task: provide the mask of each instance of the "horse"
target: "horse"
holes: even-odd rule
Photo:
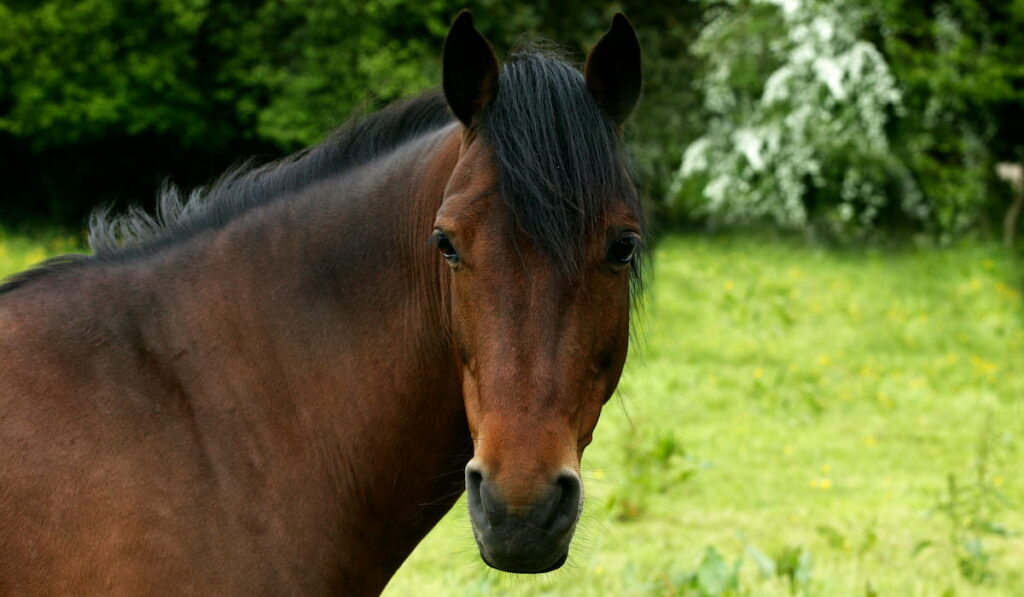
[[[502,65],[467,11],[452,23],[443,47],[442,87],[350,121],[321,144],[277,163],[237,167],[206,188],[186,194],[169,185],[159,193],[157,211],[94,212],[89,225],[90,254],[57,258],[9,279],[0,290],[0,588],[4,594],[378,594],[416,545],[466,491],[472,531],[484,563],[504,571],[539,574],[563,565],[584,501],[579,462],[625,365],[631,312],[644,262],[644,211],[623,150],[623,125],[640,95],[640,49],[632,24],[620,13],[588,55],[583,72],[549,50],[534,46],[513,51]]]

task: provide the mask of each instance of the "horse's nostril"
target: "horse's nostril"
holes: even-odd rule
[[[483,473],[471,463],[466,468],[466,488],[468,505],[470,514],[475,524],[480,525],[485,521],[481,502],[480,487],[483,480]]]
[[[466,466],[466,487],[470,513],[475,523],[479,525],[486,523],[490,526],[500,525],[505,521],[506,510],[503,504],[495,495],[491,486],[487,483],[482,470],[473,463]]]
[[[581,485],[579,478],[574,473],[566,472],[559,475],[556,480],[553,492],[553,507],[545,526],[554,531],[559,531],[570,528],[575,522],[579,512]]]
[[[532,504],[525,504],[511,510],[500,491],[476,463],[470,463],[466,468],[466,486],[468,506],[471,518],[478,529],[499,532],[507,532],[524,524],[538,530],[559,535],[572,529],[578,518],[582,488],[578,475],[568,470],[557,475],[548,486],[547,491],[541,493]]]
[[[471,465],[466,467],[466,485],[467,491],[478,493],[481,484],[483,480],[483,476],[482,472]]]

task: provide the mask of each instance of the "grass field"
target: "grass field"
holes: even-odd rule
[[[661,244],[640,334],[617,397],[608,405],[583,465],[588,501],[569,563],[563,570],[545,576],[521,577],[488,570],[478,558],[462,502],[415,552],[388,587],[388,595],[890,595],[895,596],[1024,595],[1024,374],[1017,368],[1024,351],[1024,309],[1013,262],[995,246],[975,244],[943,249],[835,251],[795,243],[734,236],[718,239],[671,237]],[[58,235],[38,241],[9,235],[0,238],[0,275],[75,243]]]

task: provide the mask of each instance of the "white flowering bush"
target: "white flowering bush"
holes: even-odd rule
[[[715,16],[704,30],[693,51],[707,60],[707,72],[700,83],[710,118],[705,134],[688,146],[670,190],[669,201],[684,210],[727,223],[767,220],[785,228],[798,229],[825,224],[835,233],[847,235],[868,231],[883,219],[924,220],[928,209],[907,168],[890,149],[885,124],[901,111],[901,94],[884,58],[874,45],[858,37],[858,10],[854,4],[808,0],[757,0],[735,3]]]

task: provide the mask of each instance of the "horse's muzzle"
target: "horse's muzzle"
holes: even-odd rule
[[[541,491],[532,504],[511,510],[493,483],[489,483],[485,472],[474,461],[466,466],[466,485],[469,511],[477,543],[483,560],[491,567],[508,572],[525,573],[542,573],[558,569],[566,560],[569,546],[582,505],[582,484],[577,474],[568,470],[558,473],[546,491]]]

